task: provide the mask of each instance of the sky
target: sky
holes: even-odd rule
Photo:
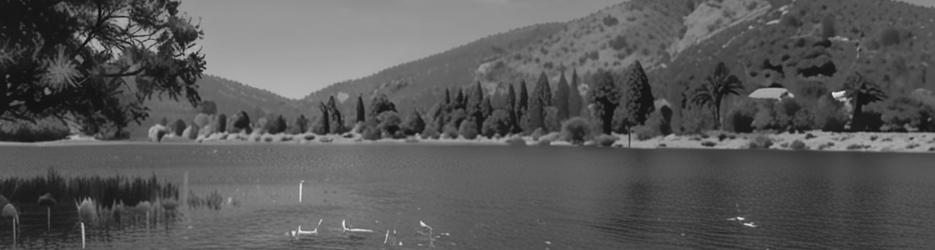
[[[182,10],[204,29],[205,39],[201,42],[208,62],[206,73],[234,80],[291,98],[298,98],[337,82],[364,77],[389,67],[425,57],[465,44],[486,36],[538,23],[567,21],[584,16],[625,0],[263,0],[188,0],[182,2]]]

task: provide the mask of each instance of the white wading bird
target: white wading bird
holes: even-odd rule
[[[310,231],[303,231],[301,225],[298,226],[297,230],[293,230],[289,232],[293,238],[298,238],[298,236],[305,235],[317,235],[319,234],[318,230],[324,219],[320,219],[317,226],[312,230]]]
[[[752,228],[756,228],[758,226],[753,222],[746,222],[748,223],[743,223],[744,226]]]
[[[347,225],[346,220],[342,220],[342,224],[343,232],[348,233],[373,233],[374,231],[369,229],[357,228],[348,228]]]
[[[431,227],[421,220],[419,222],[421,227],[426,228],[429,230],[428,236],[429,242],[429,246],[434,248],[435,247],[434,243],[434,239],[432,235],[433,233],[433,228]]]

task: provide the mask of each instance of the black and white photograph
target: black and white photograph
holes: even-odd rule
[[[0,249],[783,249],[935,249],[935,0],[0,0]]]

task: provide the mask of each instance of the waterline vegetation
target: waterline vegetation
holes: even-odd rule
[[[82,248],[86,245],[85,240],[87,228],[95,228],[104,229],[126,225],[137,225],[151,228],[154,224],[171,223],[180,218],[178,209],[179,204],[187,204],[189,208],[203,207],[214,210],[220,209],[224,201],[221,195],[216,191],[201,199],[190,191],[184,203],[179,201],[180,188],[173,183],[158,180],[154,174],[151,178],[118,176],[108,177],[93,176],[89,177],[64,177],[53,169],[49,169],[46,175],[29,178],[16,177],[0,178],[0,206],[4,206],[2,215],[11,218],[15,229],[20,228],[20,217],[24,216],[36,218],[25,218],[27,222],[45,222],[46,232],[80,229],[82,236]],[[27,238],[19,237],[20,233],[13,236],[22,239]],[[236,203],[230,199],[228,203]]]

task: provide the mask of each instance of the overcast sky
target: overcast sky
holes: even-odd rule
[[[224,77],[269,90],[290,98],[299,98],[333,83],[367,76],[385,68],[431,55],[489,35],[537,23],[561,21],[582,17],[624,0],[268,0],[188,0],[182,2],[182,9],[197,20],[199,16],[206,36],[202,43],[208,60],[207,73]]]
[[[187,0],[182,2],[182,9],[201,23],[206,35],[203,44],[208,61],[207,73],[235,80],[291,98],[299,98],[333,83],[367,76],[385,68],[438,53],[489,35],[537,23],[567,21],[584,16],[625,0],[222,0]],[[935,5],[935,0],[905,0],[922,4]]]

